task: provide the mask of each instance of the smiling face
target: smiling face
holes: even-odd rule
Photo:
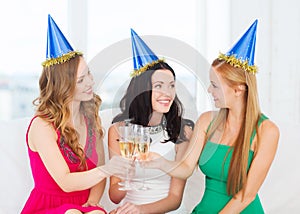
[[[80,61],[78,67],[76,85],[74,97],[74,100],[77,101],[87,101],[92,99],[93,97],[93,87],[94,83],[92,75],[90,72],[88,67],[84,59],[81,56]]]
[[[234,99],[235,91],[232,87],[230,87],[222,76],[216,71],[214,67],[212,67],[210,71],[210,76],[209,74],[210,82],[211,83],[208,89],[208,92],[212,94],[214,102],[215,102],[215,107],[220,108],[230,108],[231,102]]]
[[[154,112],[162,113],[166,113],[169,111],[172,104],[174,100],[176,92],[175,91],[175,80],[173,75],[171,71],[166,69],[159,69],[154,72],[151,79],[152,83],[152,107]]]

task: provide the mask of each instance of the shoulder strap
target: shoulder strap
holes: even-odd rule
[[[258,122],[257,126],[258,128],[260,126],[263,121],[268,119],[268,117],[263,114],[261,114],[259,119]],[[250,147],[252,144],[252,142],[255,136],[257,131],[256,128],[256,127],[255,127],[252,133],[250,140]]]
[[[215,116],[210,122],[206,130],[206,134],[210,129],[211,127],[216,118]]]

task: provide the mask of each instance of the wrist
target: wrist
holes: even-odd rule
[[[169,173],[168,172],[171,168],[171,162],[168,160],[164,158],[163,157],[163,161],[160,161],[159,168],[161,170],[165,172],[165,173]]]
[[[89,199],[87,202],[88,205],[91,206],[98,206],[99,204],[98,205],[99,201]]]
[[[138,209],[138,213],[140,214],[144,214],[147,212],[144,210],[144,206],[142,205],[136,205],[137,209]]]

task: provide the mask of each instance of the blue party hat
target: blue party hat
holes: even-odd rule
[[[255,49],[256,39],[257,20],[254,21],[254,22],[240,39],[226,54],[220,54],[218,58],[223,59],[228,63],[236,67],[240,67],[247,71],[248,72],[254,74],[257,72],[257,68],[254,64]]]
[[[159,62],[163,61],[163,59],[159,59],[154,53],[147,45],[138,35],[132,28],[131,31],[131,36],[132,46],[133,58],[134,70],[131,74],[132,77],[137,76],[144,72],[145,71],[150,67]]]
[[[77,55],[82,55],[82,53],[75,51],[74,50],[65,37],[49,13],[48,17],[48,21],[47,40],[46,57],[46,61],[41,64],[45,67],[46,67],[57,64],[60,64],[65,62],[69,60]]]

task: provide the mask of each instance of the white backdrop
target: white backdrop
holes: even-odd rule
[[[12,75],[26,74],[39,76],[41,69],[41,63],[45,58],[47,15],[50,13],[76,49],[83,50],[88,61],[92,60],[99,52],[117,42],[130,37],[130,28],[134,28],[140,35],[158,35],[171,37],[184,42],[196,49],[209,63],[218,55],[219,51],[226,52],[256,18],[258,21],[256,63],[259,68],[259,73],[257,74],[261,105],[264,112],[275,121],[300,123],[300,74],[297,63],[300,59],[298,52],[300,48],[300,12],[300,1],[294,0],[200,0],[181,1],[177,0],[155,0],[149,1],[131,0],[125,1],[117,0],[105,1],[91,0],[87,1],[81,0],[44,1],[32,0],[25,1],[17,0],[10,0],[0,8],[0,23],[3,30],[0,41],[1,50],[0,55],[1,60],[0,69],[0,97],[1,101],[0,118],[6,118],[12,112],[19,112],[10,110],[18,105],[14,98],[3,94],[1,90],[5,82],[2,75],[7,75],[7,80]],[[27,83],[37,88],[36,78],[33,82]],[[31,100],[27,100],[25,105],[31,105]],[[196,105],[204,105],[200,100]],[[6,90],[11,90],[10,85]],[[108,72],[104,70],[96,72]],[[18,99],[22,99],[21,95]]]
[[[50,13],[76,48],[85,52],[88,60],[92,60],[97,53],[115,43],[130,36],[129,29],[133,28],[141,35],[158,35],[167,36],[178,39],[192,46],[204,56],[209,62],[218,55],[219,51],[226,51],[255,19],[259,20],[257,33],[256,62],[260,70],[257,76],[260,95],[260,100],[263,112],[279,125],[281,132],[280,146],[273,166],[262,189],[262,199],[266,204],[268,213],[280,213],[284,212],[295,213],[300,209],[296,202],[300,197],[298,185],[300,171],[298,165],[300,161],[297,153],[299,149],[300,99],[300,74],[297,63],[300,59],[299,51],[300,47],[300,1],[294,0],[194,0],[187,1],[173,0],[154,0],[150,1],[130,0],[126,1],[118,0],[105,1],[91,0],[87,1],[81,0],[44,1],[32,0],[25,1],[17,0],[11,0],[2,5],[0,9],[0,24],[3,30],[0,41],[1,51],[0,78],[3,73],[9,75],[20,72],[39,75],[46,45],[46,32],[47,14]],[[17,154],[6,148],[23,149],[25,144],[9,145],[11,136],[22,138],[25,136],[15,136],[14,127],[6,125],[11,121],[1,121],[0,140],[2,163],[10,163],[11,170],[4,170],[0,180],[3,185],[18,187],[20,191],[24,190],[21,183],[7,183],[12,176],[17,178],[14,169],[26,176],[29,172],[23,172],[25,168],[16,164],[25,160],[19,160]],[[1,200],[5,204],[0,204],[0,208],[13,204],[14,200],[7,191],[18,191],[18,189],[8,188],[0,192]],[[0,96],[0,103],[1,113],[4,105],[15,97],[6,98]],[[13,104],[5,108],[14,108]],[[197,102],[197,106],[204,103]],[[27,105],[31,105],[30,99]]]
[[[101,50],[120,40],[129,38],[129,28],[133,28],[141,35],[158,35],[167,36],[181,40],[192,46],[210,62],[218,55],[219,51],[226,52],[255,20],[258,19],[256,54],[256,63],[260,70],[257,75],[260,99],[262,110],[275,121],[282,122],[300,123],[300,74],[297,63],[300,59],[298,52],[300,48],[300,12],[300,2],[296,0],[221,0],[192,0],[188,1],[172,0],[144,2],[137,0],[131,0],[124,2],[114,0],[105,3],[95,0],[88,1],[87,5],[81,0],[69,0],[69,7],[76,11],[69,20],[75,23],[77,27],[70,30],[70,36],[77,47],[86,51],[89,61]],[[87,42],[82,44],[82,31],[86,34]],[[81,20],[78,14],[82,14],[86,19]],[[116,3],[120,3],[121,7],[115,7]],[[204,103],[197,103],[198,106]]]

